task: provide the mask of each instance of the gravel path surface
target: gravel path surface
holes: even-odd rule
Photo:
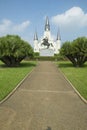
[[[84,103],[74,91],[69,83],[65,79],[56,66],[53,62],[43,61],[45,62],[39,62],[39,64],[31,74],[31,75],[26,78],[26,79],[12,96],[2,104],[0,106],[0,130],[87,130],[87,104]]]

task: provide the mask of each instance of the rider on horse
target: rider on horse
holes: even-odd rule
[[[47,50],[49,48],[50,44],[48,41],[48,40],[47,36],[45,39],[44,37],[42,44],[40,45],[44,44],[42,45],[47,46]]]

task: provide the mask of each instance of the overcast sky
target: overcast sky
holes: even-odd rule
[[[0,36],[2,36],[8,34],[17,34],[27,41],[33,46],[33,41],[34,33],[36,30],[38,34],[38,38],[41,38],[43,34],[44,31],[45,19],[47,15],[49,18],[51,29],[52,36],[53,36],[55,41],[58,29],[59,27],[60,29],[60,31],[62,42],[64,42],[68,40],[73,40],[78,37],[81,36],[87,36],[87,0],[0,0]]]

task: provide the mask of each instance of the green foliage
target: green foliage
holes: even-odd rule
[[[58,54],[54,54],[54,57],[56,61],[62,61],[67,60],[65,56],[63,55]]]
[[[33,54],[33,50],[31,46],[27,42],[22,40],[19,36],[15,35],[6,35],[8,36],[1,37],[0,40],[0,60],[6,64],[8,66],[18,66],[21,61],[27,56],[32,56]]]
[[[60,51],[60,54],[64,55],[72,62],[75,67],[79,67],[83,66],[83,65],[87,60],[87,38],[85,37],[81,37],[79,38],[78,38],[74,40],[71,42],[68,41],[64,43]]]
[[[34,60],[47,61],[54,61],[55,59],[55,57],[53,56],[36,56],[35,55]]]
[[[34,52],[34,57],[40,56],[40,53],[38,52]]]
[[[34,56],[33,60],[48,61],[54,61],[65,60],[64,56],[57,55],[55,56]]]

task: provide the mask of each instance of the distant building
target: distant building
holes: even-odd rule
[[[46,18],[46,21],[45,26],[44,33],[43,37],[39,40],[38,39],[37,32],[35,32],[34,37],[34,52],[37,52],[41,54],[39,55],[49,56],[53,56],[54,54],[58,54],[61,47],[61,41],[60,32],[58,31],[56,40],[54,41],[51,35],[50,28],[49,20],[47,16]]]

